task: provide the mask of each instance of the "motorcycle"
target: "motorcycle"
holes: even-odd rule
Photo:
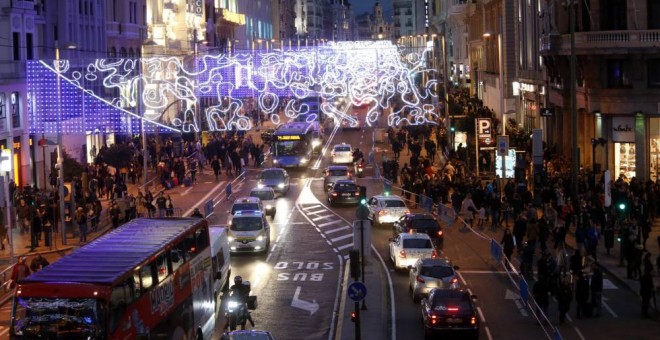
[[[256,296],[249,296],[246,302],[242,301],[237,292],[231,289],[225,309],[225,316],[227,320],[227,323],[225,327],[232,331],[236,330],[240,326],[242,330],[246,329],[246,324],[251,316],[250,311],[256,309]],[[250,283],[246,281],[242,283],[250,288]]]
[[[360,178],[364,176],[364,163],[363,161],[361,162],[355,162],[354,165],[354,171],[356,175],[356,176]]]

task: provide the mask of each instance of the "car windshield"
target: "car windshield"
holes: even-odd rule
[[[355,184],[351,183],[336,183],[334,187],[334,190],[339,191],[357,191],[357,187]]]
[[[461,310],[471,310],[470,298],[468,294],[449,291],[436,291],[433,298],[433,309],[437,311],[446,311],[448,307],[457,307]]]
[[[260,209],[258,204],[256,203],[235,203],[232,208],[231,213],[232,215],[239,211],[259,211]]]
[[[349,146],[335,146],[334,149],[334,151],[339,152],[349,152],[351,151],[351,147]]]
[[[261,174],[260,178],[265,180],[276,179],[284,179],[284,176],[282,172],[280,171],[263,171]]]
[[[255,231],[262,230],[263,226],[261,217],[253,216],[255,217],[248,217],[234,218],[231,223],[230,230],[235,231]]]
[[[454,275],[454,271],[451,267],[443,266],[422,266],[420,271],[420,275],[430,277],[437,278],[442,279],[440,278],[445,278]]]
[[[431,241],[428,239],[418,238],[415,238],[411,239],[404,239],[403,243],[403,247],[406,248],[431,248],[433,247]]]
[[[412,228],[414,229],[427,231],[428,230],[439,229],[439,225],[438,224],[435,220],[431,219],[413,219],[411,225]]]
[[[254,190],[256,191],[252,191],[250,194],[251,197],[255,197],[261,199],[262,201],[267,200],[273,200],[275,199],[274,194],[275,193],[271,191],[259,190]]]
[[[403,201],[397,200],[385,200],[384,202],[386,207],[391,208],[396,208],[400,207],[405,208],[405,204]]]
[[[20,297],[16,299],[13,323],[14,333],[19,333],[28,338],[41,338],[56,339],[67,333],[67,338],[72,337],[83,339],[104,338],[104,314],[102,306],[97,300],[86,298],[52,298]]]
[[[329,170],[328,171],[328,176],[346,176],[348,175],[348,171],[344,169],[333,169]]]

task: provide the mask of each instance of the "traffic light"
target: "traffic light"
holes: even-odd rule
[[[383,194],[386,196],[389,196],[391,193],[391,184],[388,182],[384,182]]]
[[[355,323],[357,321],[358,317],[357,311],[352,311],[351,314],[351,321]]]
[[[362,198],[360,201],[361,206],[362,205],[366,205],[367,201],[366,202],[366,198]]]
[[[618,205],[618,208],[620,212],[625,212],[627,207],[625,203],[623,202]]]
[[[453,125],[451,126],[450,127],[450,132],[453,132],[451,133],[455,132],[455,126]]]

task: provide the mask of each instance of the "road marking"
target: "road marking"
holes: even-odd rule
[[[188,194],[189,194],[189,193],[193,188],[192,186],[190,187],[182,193],[181,192],[180,196],[184,196]]]
[[[574,328],[579,337],[583,340],[587,340],[585,338],[577,327],[574,326]]]
[[[344,259],[347,260],[349,260],[350,256],[351,255],[346,254],[345,256],[344,254]]]
[[[195,208],[199,207],[200,203],[202,202],[206,203],[207,202],[209,197],[214,194],[217,189],[224,184],[224,181],[217,185],[206,194],[202,199],[198,201],[198,203],[193,205],[189,210],[185,212],[182,216],[187,216],[191,214],[194,210]]]
[[[527,317],[529,316],[524,306],[520,300],[518,299],[513,302],[517,305],[516,306],[523,317]]]
[[[324,212],[328,212],[327,211],[326,209],[320,209],[322,210],[310,211],[305,211],[306,215],[316,215]]]
[[[481,321],[482,322],[486,322],[485,318],[482,311],[480,307],[477,307],[477,311],[480,317]]]
[[[601,302],[602,306],[615,318],[618,318],[618,316],[613,310],[606,302],[608,299],[602,295],[601,300],[602,298]]]
[[[326,243],[331,246],[332,244],[330,241],[326,239]]]
[[[336,249],[341,250],[346,249],[353,246],[353,243],[349,243],[351,244],[347,244],[339,247]]]
[[[336,217],[333,215],[326,215],[324,216],[323,216],[312,218],[312,221],[316,222],[317,221],[321,220]]]
[[[303,207],[303,210],[307,211],[313,209],[315,209],[321,207],[321,205],[316,204],[316,205],[305,207]]]
[[[331,240],[333,243],[338,241],[353,237],[353,235],[351,234],[347,234],[336,238],[331,239]]]
[[[464,286],[467,286],[466,280],[463,277],[460,272],[457,272],[458,275],[462,282]]]
[[[304,301],[306,300],[299,299],[301,288],[300,286],[297,286],[296,290],[294,294],[293,299],[291,303],[291,307],[298,308],[306,311],[310,313],[310,316],[314,314],[319,308],[319,304],[315,301],[317,300],[312,300],[312,302]]]
[[[609,289],[607,290],[614,289],[618,289],[618,287],[612,283],[609,279],[603,279],[603,289]]]
[[[492,340],[492,337],[490,332],[489,327],[486,326],[485,328],[486,334],[489,340]]]
[[[344,221],[338,220],[333,220],[335,221],[326,222],[318,225],[319,228],[321,228],[334,224],[342,223]]]
[[[337,232],[348,229],[352,229],[348,226],[344,226],[342,227],[330,230],[325,232],[327,234],[329,234]]]

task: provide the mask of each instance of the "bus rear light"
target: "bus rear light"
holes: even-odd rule
[[[354,192],[356,193],[353,195],[358,196],[361,194],[359,192]]]

